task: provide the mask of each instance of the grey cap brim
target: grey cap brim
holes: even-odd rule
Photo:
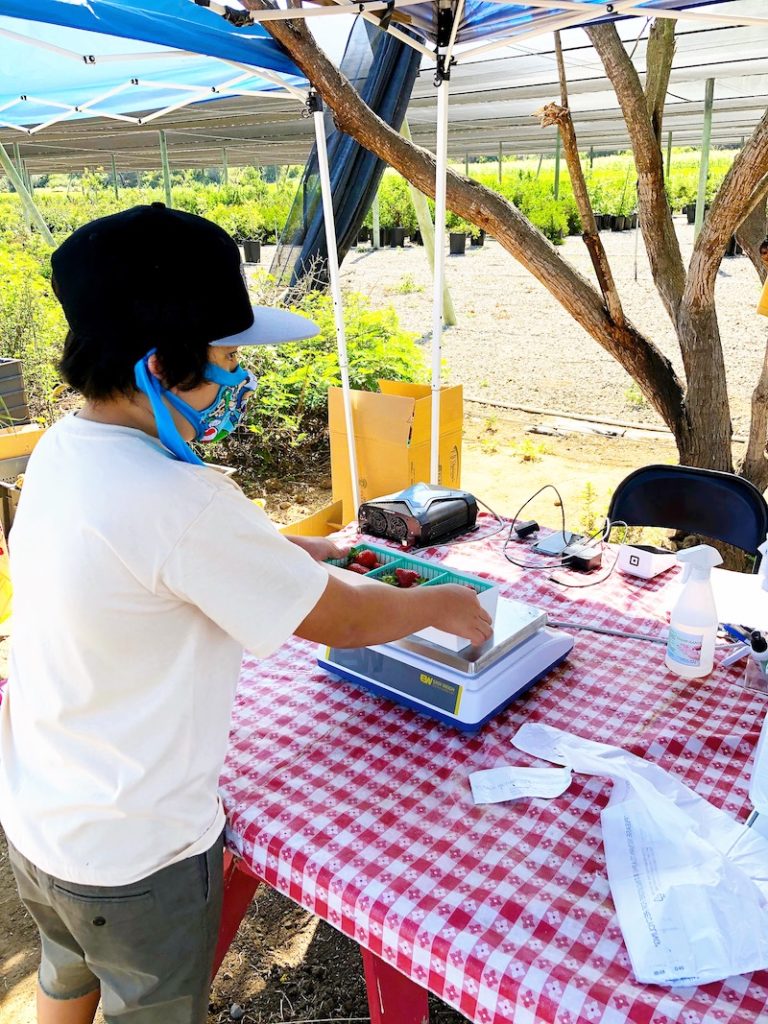
[[[227,346],[234,347],[240,346],[273,345],[294,341],[306,340],[319,334],[320,330],[316,323],[307,318],[284,309],[266,306],[253,306],[254,324],[238,334],[215,340],[211,344],[217,347]]]

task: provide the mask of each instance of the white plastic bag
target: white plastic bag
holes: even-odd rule
[[[635,976],[639,982],[675,985],[698,985],[768,967],[768,840],[756,829],[745,828],[658,767],[617,747],[586,740],[540,723],[524,724],[512,741],[518,749],[583,773],[611,778],[614,784],[609,803],[601,815],[608,879]]]

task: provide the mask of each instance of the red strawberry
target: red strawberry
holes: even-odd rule
[[[395,575],[397,579],[398,586],[401,588],[411,588],[420,578],[419,573],[415,571],[406,569],[399,568],[395,570]]]
[[[354,557],[354,561],[370,570],[380,567],[375,552],[368,550],[363,550]]]
[[[350,571],[360,574],[367,574],[370,570],[356,562],[351,562],[346,568]]]

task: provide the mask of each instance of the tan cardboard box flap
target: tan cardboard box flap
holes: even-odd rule
[[[378,441],[387,441],[399,444],[407,444],[411,435],[415,404],[414,400],[409,397],[392,395],[384,402],[380,393],[373,392],[350,391],[355,433],[358,440],[365,438]],[[346,426],[342,388],[329,388],[328,394],[329,412],[329,429],[331,433],[346,433]]]
[[[399,491],[413,483],[429,480],[432,394],[430,386],[380,380],[381,393],[351,391],[360,500],[364,501]],[[441,389],[441,406],[439,451],[440,481],[444,486],[459,487],[461,472],[461,447],[463,412],[463,392],[461,386]],[[334,500],[343,500],[343,522],[348,522],[356,517],[357,509],[353,504],[342,390],[332,387],[329,391],[329,426]]]
[[[326,537],[342,527],[342,501],[338,500],[309,516],[280,528],[280,532],[286,535],[303,536],[311,536]]]

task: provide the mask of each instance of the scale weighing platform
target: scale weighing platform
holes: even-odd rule
[[[482,645],[466,647],[456,652],[413,635],[388,644],[352,649],[324,648],[317,664],[332,674],[468,732],[476,731],[566,658],[574,643],[572,635],[546,626],[546,612],[518,601],[499,599],[492,636]]]

